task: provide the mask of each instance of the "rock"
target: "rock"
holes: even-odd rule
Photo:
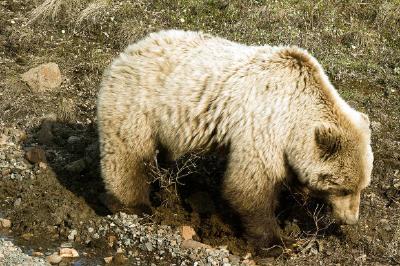
[[[14,206],[17,207],[21,205],[22,199],[21,198],[17,198],[14,203]]]
[[[9,144],[8,143],[8,137],[6,135],[2,134],[0,134],[0,146],[5,145]]]
[[[79,253],[73,248],[61,248],[59,254],[62,258],[74,258],[79,257]]]
[[[212,247],[208,245],[194,240],[188,239],[189,240],[184,240],[181,245],[182,248],[187,249],[194,249],[201,248],[208,249],[212,249]]]
[[[145,245],[146,249],[150,252],[152,252],[154,248],[153,247],[151,243],[149,242],[148,241]]]
[[[236,255],[229,255],[228,257],[230,262],[234,265],[238,265],[240,262],[240,257]]]
[[[42,149],[38,147],[35,147],[30,149],[26,152],[25,156],[28,161],[32,163],[46,162],[46,158],[45,151]]]
[[[1,175],[4,177],[10,174],[11,174],[12,171],[10,170],[12,169],[6,168],[2,170]]]
[[[21,235],[22,238],[28,241],[32,239],[31,238],[33,237],[33,234],[31,233],[25,233]]]
[[[86,167],[86,163],[84,159],[81,159],[74,161],[65,166],[65,168],[68,172],[78,174],[82,172]]]
[[[57,264],[61,262],[62,261],[62,257],[56,253],[54,253],[51,255],[46,257],[46,259],[49,263],[53,264]]]
[[[52,126],[51,121],[47,120],[43,121],[40,129],[37,134],[38,140],[40,144],[42,144],[49,145],[53,143],[54,136],[52,132]]]
[[[253,255],[249,252],[247,253],[246,254],[243,258],[246,259],[250,259],[252,256]]]
[[[47,169],[47,164],[43,162],[39,162],[38,166],[43,169]]]
[[[246,259],[242,261],[243,264],[247,266],[254,265],[256,265],[255,261],[250,259]]]
[[[45,255],[41,252],[34,251],[36,252],[32,252],[32,256],[36,257],[40,257]]]
[[[112,262],[113,258],[114,257],[105,257],[104,260],[106,264],[108,264]]]
[[[21,75],[22,80],[26,82],[33,92],[42,92],[57,88],[61,85],[62,81],[61,73],[59,68],[56,63],[46,63],[48,64],[43,64],[29,70]]]
[[[193,227],[184,225],[180,227],[180,232],[182,236],[183,241],[184,240],[189,240],[193,238],[196,234],[195,229],[194,231]]]
[[[116,252],[117,253],[124,253],[124,250],[120,247],[119,247]]]
[[[75,238],[77,234],[77,230],[73,229],[75,230],[71,230],[69,235],[68,236],[68,240],[73,241]]]
[[[0,228],[10,228],[11,226],[11,221],[8,219],[6,219],[0,218]]]

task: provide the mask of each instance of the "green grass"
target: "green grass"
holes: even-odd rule
[[[316,2],[300,0],[268,1],[211,0],[205,1],[188,0],[178,1],[111,1],[97,0],[91,2],[92,12],[87,12],[89,1],[84,1],[77,5],[74,0],[52,0],[58,4],[58,9],[49,7],[40,14],[40,10],[34,11],[37,23],[51,25],[56,29],[69,25],[77,36],[96,42],[117,51],[121,50],[128,44],[141,38],[150,32],[168,28],[178,28],[192,30],[203,30],[233,40],[249,44],[268,44],[272,45],[287,44],[297,45],[307,49],[319,59],[332,78],[337,80],[348,79],[366,79],[392,86],[399,87],[400,37],[400,0],[384,1],[320,1]]]

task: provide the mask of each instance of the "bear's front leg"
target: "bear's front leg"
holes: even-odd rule
[[[243,160],[235,161],[230,159],[224,178],[223,189],[224,195],[235,211],[239,213],[245,231],[245,235],[249,241],[258,251],[276,245],[283,245],[283,237],[281,237],[280,230],[275,213],[279,191],[280,191],[280,184],[276,184],[273,180],[268,179],[267,173],[263,170],[266,167],[257,167],[255,160],[247,164]]]
[[[133,127],[128,128],[132,131],[120,133],[113,128],[100,128],[101,167],[103,179],[108,193],[108,195],[104,195],[101,199],[111,212],[123,211],[123,212],[139,214],[151,212],[151,207],[149,195],[149,191],[150,185],[149,178],[146,174],[146,163],[150,161],[155,155],[155,148],[154,141],[149,133],[145,131],[143,126],[137,130]]]

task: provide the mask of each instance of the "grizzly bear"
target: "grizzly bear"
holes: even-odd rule
[[[171,30],[151,34],[143,40],[131,45],[115,59],[104,75],[99,93],[97,114],[100,143],[102,173],[107,190],[128,207],[149,206],[149,179],[146,165],[152,161],[159,147],[163,147],[174,160],[192,151],[205,151],[218,146],[229,147],[227,168],[223,178],[222,190],[223,196],[241,217],[247,237],[260,246],[268,246],[281,238],[275,212],[280,188],[294,176],[305,187],[315,195],[324,198],[332,207],[334,216],[341,222],[351,224],[357,222],[359,214],[360,193],[370,182],[373,158],[370,142],[369,121],[367,115],[354,110],[341,98],[328,79],[319,63],[306,51],[296,47],[248,46],[199,32]]]

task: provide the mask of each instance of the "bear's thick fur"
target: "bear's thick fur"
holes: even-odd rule
[[[304,50],[293,47],[247,46],[201,33],[170,30],[151,34],[146,38],[130,46],[116,59],[105,73],[98,98],[98,121],[101,151],[102,174],[108,191],[129,207],[149,205],[149,184],[145,165],[152,161],[159,146],[163,146],[174,160],[191,151],[205,151],[216,146],[229,146],[228,164],[223,181],[223,195],[241,216],[248,236],[260,245],[268,245],[279,239],[278,226],[274,213],[280,188],[294,172],[301,183],[313,193],[326,199],[333,207],[333,213],[342,222],[353,223],[358,220],[360,193],[370,182],[373,157],[370,145],[370,133],[368,117],[354,110],[340,97],[327,78],[318,62]]]

